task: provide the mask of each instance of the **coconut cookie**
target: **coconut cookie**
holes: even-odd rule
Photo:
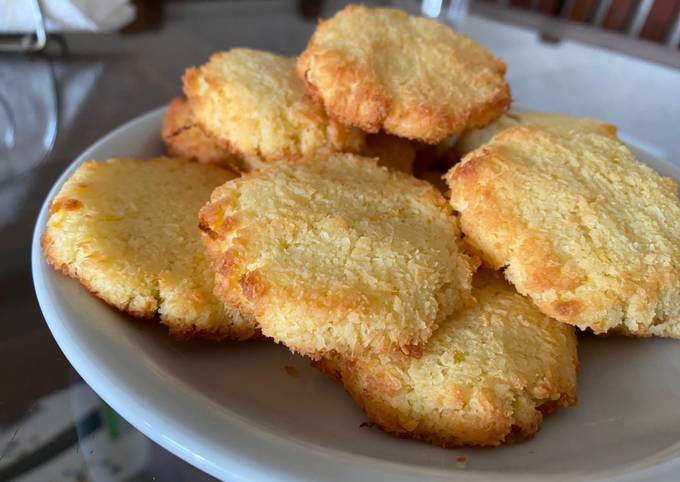
[[[614,125],[590,118],[569,116],[566,115],[518,110],[513,109],[505,114],[495,121],[483,128],[470,131],[464,134],[458,139],[453,148],[454,152],[461,157],[489,142],[493,136],[508,128],[526,125],[534,125],[547,128],[553,127],[565,130],[581,130],[598,133],[605,135],[616,135],[617,130]]]
[[[360,151],[363,146],[364,136],[359,130],[344,126],[328,118],[322,107],[306,97],[302,83],[295,75],[295,59],[251,49],[233,49],[212,56],[207,64],[187,71],[184,76],[184,91],[188,98],[196,119],[206,133],[237,156],[245,170],[257,169],[270,162],[285,158],[307,157],[319,151]]]
[[[217,167],[168,158],[149,160],[131,160],[117,159],[104,162],[85,162],[75,171],[52,202],[47,226],[41,242],[47,261],[58,270],[78,280],[93,293],[111,305],[136,317],[147,318],[158,316],[174,336],[188,338],[196,335],[215,339],[230,338],[244,339],[254,334],[255,328],[250,318],[241,316],[237,311],[226,307],[212,294],[213,278],[197,224],[197,213],[215,187],[234,177],[230,172]]]
[[[384,131],[391,134],[435,144],[454,134],[485,125],[499,117],[511,103],[510,90],[504,77],[506,66],[475,42],[444,25],[428,19],[410,16],[400,10],[349,5],[329,20],[319,24],[306,49],[298,59],[297,70],[310,95],[321,102],[330,116],[344,124],[358,127],[368,132]]]
[[[334,155],[295,162],[280,162],[228,182],[213,192],[210,203],[200,211],[200,225],[204,232],[204,239],[214,260],[216,294],[240,311],[254,315],[263,333],[297,352],[316,358],[333,351],[352,357],[368,351],[417,350],[446,317],[469,302],[473,263],[461,250],[461,242],[456,220],[442,195],[426,182],[377,166],[375,160],[349,154]]]
[[[176,97],[169,103],[162,125],[161,135],[166,151],[170,156],[210,164],[217,164],[228,168],[237,166],[235,156],[208,137],[197,124],[187,100],[181,97]]]
[[[466,445],[493,446],[530,438],[540,429],[544,415],[560,407],[573,405],[576,400],[577,342],[574,328],[548,318],[504,281],[489,272],[476,275],[473,293],[478,304],[448,317],[423,348],[419,358],[400,353],[368,354],[351,361],[336,357],[319,362],[320,368],[332,377],[339,378],[355,401],[365,410],[371,421],[384,430],[402,437],[416,439],[446,447],[454,447]]]
[[[505,268],[505,274],[521,294],[528,295],[545,314],[561,321],[602,333],[615,329],[642,336],[680,337],[680,203],[677,193],[677,184],[638,161],[628,148],[614,135],[575,129],[532,126],[509,128],[494,137],[489,143],[469,154],[447,174],[453,208],[461,213],[461,227],[469,243],[495,268]]]

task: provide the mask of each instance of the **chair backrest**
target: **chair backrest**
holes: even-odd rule
[[[566,20],[574,20],[586,23],[598,28],[617,31],[630,37],[643,38],[659,43],[663,43],[672,48],[680,48],[680,0],[489,0],[499,5],[513,7],[522,7],[545,14],[562,18]]]

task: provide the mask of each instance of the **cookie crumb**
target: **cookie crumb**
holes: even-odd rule
[[[465,456],[457,456],[455,460],[456,460],[457,465],[464,468],[466,466],[467,462],[467,457]]]
[[[366,427],[367,428],[372,428],[376,426],[376,424],[370,421],[364,421],[366,422],[362,422],[359,427],[362,428]]]
[[[289,375],[296,378],[299,376],[299,372],[297,368],[292,366],[284,366],[284,369],[288,375]]]

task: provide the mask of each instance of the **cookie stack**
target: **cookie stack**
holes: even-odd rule
[[[340,381],[375,424],[388,432],[448,447],[467,445],[493,446],[529,438],[540,428],[544,415],[576,402],[577,340],[574,326],[598,333],[680,337],[680,204],[675,183],[641,164],[617,137],[615,127],[590,119],[512,111],[504,64],[471,40],[438,23],[395,10],[350,6],[320,25],[297,60],[246,48],[214,54],[206,65],[186,71],[183,98],[172,100],[161,133],[171,159],[93,161],[80,166],[53,202],[42,243],[47,260],[112,305],[137,317],[157,317],[176,336],[242,340],[263,336],[311,359],[318,368]],[[448,199],[428,179],[433,179],[432,167],[457,159],[445,175]]]

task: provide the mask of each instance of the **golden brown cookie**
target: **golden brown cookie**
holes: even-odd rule
[[[250,49],[233,49],[213,55],[208,63],[200,67],[187,70],[184,76],[184,89],[196,118],[205,132],[240,158],[244,169],[257,169],[268,163],[279,159],[305,157],[312,155],[319,151],[348,151],[359,152],[363,146],[364,136],[359,130],[344,126],[328,118],[322,107],[305,96],[303,85],[295,75],[295,59]]]
[[[496,269],[505,268],[505,275],[521,293],[529,296],[544,313],[559,320],[600,333],[619,328],[638,335],[680,337],[680,203],[675,182],[658,174],[640,162],[615,135],[554,126],[543,127],[531,126],[506,129],[481,148],[470,153],[447,174],[453,208],[461,213],[461,226],[467,241],[483,254],[485,260]]]
[[[162,124],[161,135],[166,151],[170,156],[210,164],[215,164],[229,168],[237,166],[235,156],[208,137],[197,124],[189,105],[185,98],[175,97],[169,104]]]
[[[47,261],[65,274],[77,279],[93,293],[108,303],[136,317],[147,318],[158,316],[174,336],[188,338],[196,335],[216,339],[229,338],[246,339],[256,331],[252,320],[223,305],[212,293],[213,278],[197,224],[197,213],[215,187],[235,176],[222,168],[175,159],[160,158],[151,160],[131,160],[117,159],[104,162],[87,162],[78,167],[53,200],[46,229],[41,242]]]
[[[449,316],[426,344],[418,358],[400,353],[379,354],[371,353],[350,361],[337,357],[318,362],[324,372],[335,378],[339,377],[354,400],[365,410],[372,422],[384,430],[402,437],[417,439],[445,447],[454,447],[466,445],[493,446],[530,438],[540,429],[544,415],[560,407],[572,405],[576,402],[577,341],[573,327],[550,319],[537,310],[529,300],[516,293],[512,287],[493,274],[483,273],[475,276],[473,295],[477,301],[476,305]]]
[[[569,130],[581,130],[615,136],[617,131],[614,125],[590,118],[569,116],[557,114],[517,110],[513,109],[508,112],[495,121],[483,128],[470,131],[464,134],[458,139],[453,148],[456,154],[461,157],[489,142],[495,135],[508,128],[526,125],[534,125],[548,128],[553,127]]]
[[[350,5],[327,21],[320,23],[306,49],[298,59],[297,70],[310,95],[322,102],[329,115],[343,124],[355,126],[373,134],[380,130],[403,137],[435,144],[454,134],[486,125],[501,115],[510,104],[510,89],[504,77],[505,65],[472,40],[433,20],[410,16],[400,10]]]
[[[210,203],[200,211],[200,226],[214,262],[216,294],[229,304],[256,317],[263,333],[293,350],[315,358],[332,351],[351,357],[367,351],[412,350],[426,341],[442,320],[470,301],[470,284],[474,265],[460,249],[461,242],[456,220],[442,195],[424,181],[377,166],[375,160],[349,154],[335,154],[291,163],[280,162],[228,182],[213,192]]]

